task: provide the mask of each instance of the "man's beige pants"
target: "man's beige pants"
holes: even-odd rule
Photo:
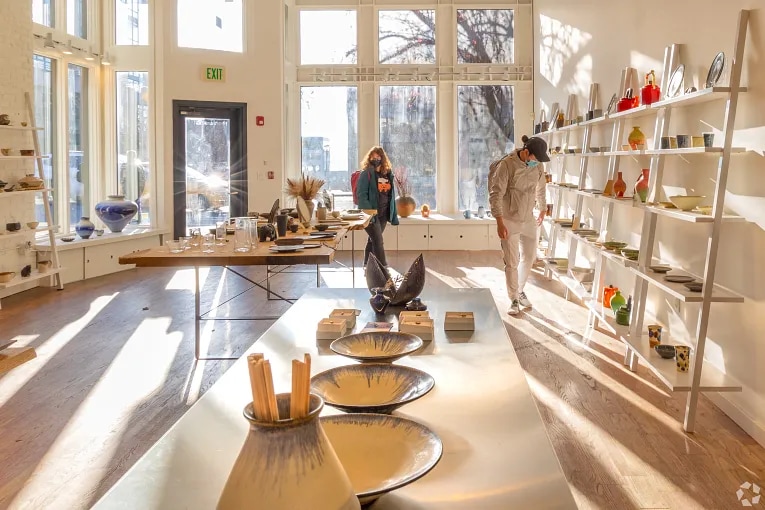
[[[501,240],[508,297],[512,300],[518,299],[519,294],[523,292],[535,260],[538,242],[537,223],[532,216],[528,221],[520,222],[502,219],[508,231],[508,238]]]

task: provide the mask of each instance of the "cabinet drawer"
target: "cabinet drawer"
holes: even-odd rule
[[[488,225],[430,225],[429,230],[429,250],[484,250],[488,249]]]
[[[159,236],[155,237],[149,237],[132,240],[125,242],[113,243],[93,246],[84,248],[84,277],[87,279],[133,268],[135,265],[119,265],[119,258],[120,256],[146,249],[156,247],[160,245]]]
[[[400,225],[397,227],[398,239],[398,250],[425,251],[429,249],[428,238],[429,234],[427,225]]]

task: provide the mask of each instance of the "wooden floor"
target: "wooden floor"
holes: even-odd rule
[[[232,364],[224,361],[193,363],[193,274],[192,270],[140,269],[69,285],[63,292],[40,288],[4,300],[0,316],[0,340],[11,339],[36,348],[39,357],[0,377],[0,509],[88,509]],[[536,308],[514,319],[504,314],[507,304],[499,256],[496,252],[427,252],[428,287],[492,287],[556,452],[580,508],[617,509],[643,508],[714,509],[741,508],[735,493],[741,483],[748,480],[765,487],[765,451],[705,398],[701,400],[697,433],[686,436],[680,426],[685,401],[682,395],[670,396],[643,366],[634,374],[622,367],[623,347],[603,334],[582,338],[587,315],[581,307],[562,298],[562,288],[535,273],[526,291]],[[270,323],[236,322],[208,322],[204,326],[214,352],[243,353]],[[204,303],[222,303],[250,287],[244,281],[218,268],[204,272]],[[282,313],[286,304],[263,301],[261,291],[249,290],[245,297],[222,307],[231,314]],[[315,274],[280,275],[274,282],[275,290],[294,297],[315,284]],[[323,286],[350,287],[350,274],[326,272]],[[402,272],[417,254],[404,252],[389,255],[390,264]],[[264,278],[263,269],[245,269],[252,278]]]

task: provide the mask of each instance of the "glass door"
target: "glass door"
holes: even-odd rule
[[[236,103],[211,103],[174,101],[174,238],[187,235],[193,229],[201,229],[205,234],[219,222],[226,221],[231,217],[246,215],[247,196],[246,160],[245,105]]]

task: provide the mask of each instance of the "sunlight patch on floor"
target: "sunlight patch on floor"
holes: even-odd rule
[[[192,267],[187,269],[181,269],[177,270],[166,286],[164,290],[188,290],[194,293],[195,287],[194,270]],[[203,287],[210,272],[210,268],[199,267],[199,273],[200,287]]]
[[[121,435],[136,417],[136,411],[163,387],[172,368],[183,336],[180,332],[168,333],[172,321],[170,317],[143,319],[87,396],[72,415],[54,442],[39,462],[24,487],[13,501],[23,507],[34,501],[34,495],[46,493],[39,484],[48,483],[52,480],[59,480],[66,490],[61,492],[56,502],[56,508],[74,508],[84,495],[92,493],[104,477],[109,474],[108,468],[115,449],[121,442],[110,439],[113,435]],[[73,472],[71,466],[82,466],[72,459],[85,457],[91,459],[88,469]],[[152,412],[158,412],[162,406],[150,405],[148,414],[140,418],[148,423]]]
[[[107,305],[117,297],[120,293],[115,293],[111,295],[98,297],[91,302],[89,310],[78,319],[64,326],[49,339],[35,349],[37,353],[37,358],[27,363],[24,371],[12,371],[4,375],[0,384],[0,409],[20,389],[43,369],[47,363],[93,320]]]

